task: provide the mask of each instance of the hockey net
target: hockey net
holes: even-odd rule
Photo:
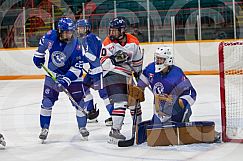
[[[219,48],[219,58],[220,80],[220,84],[221,106],[222,131],[222,138],[224,142],[243,142],[243,41],[237,41],[235,42],[224,42],[220,43]]]

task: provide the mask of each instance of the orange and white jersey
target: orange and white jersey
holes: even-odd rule
[[[127,73],[127,74],[131,74],[131,71],[134,70],[136,73],[140,73],[142,69],[142,63],[143,63],[143,54],[141,53],[140,47],[139,47],[139,42],[138,39],[134,36],[133,35],[126,33],[127,42],[123,44],[121,44],[116,41],[112,41],[109,39],[109,36],[106,37],[105,40],[103,41],[103,48],[101,53],[101,63],[104,62],[106,59],[109,58],[111,55],[115,55],[116,53],[117,52],[120,51],[120,50],[127,53],[128,54],[129,59],[127,63],[119,64],[119,66],[115,66],[115,68],[116,70],[121,70],[123,72]],[[129,63],[130,64],[130,66],[127,63]],[[131,65],[133,69],[131,69]]]

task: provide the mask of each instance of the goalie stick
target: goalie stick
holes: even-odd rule
[[[88,119],[93,119],[97,117],[98,117],[99,113],[99,111],[95,113],[88,113],[81,107],[80,106],[74,99],[66,88],[62,87],[64,88],[64,93],[66,93],[66,94],[74,105],[80,110],[81,110],[82,113],[86,115]],[[42,64],[41,65],[46,72],[52,79],[52,80],[56,82],[57,80],[55,77],[47,67]]]

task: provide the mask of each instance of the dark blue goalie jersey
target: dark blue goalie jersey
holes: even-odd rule
[[[49,51],[49,55],[48,68],[52,71],[58,75],[62,75],[67,78],[71,81],[75,80],[82,75],[82,71],[84,58],[83,58],[81,45],[79,43],[77,38],[74,38],[68,43],[63,42],[59,40],[57,31],[55,30],[51,30],[48,32],[40,39],[39,46],[35,54],[37,55],[41,55],[46,54],[47,49]]]
[[[165,73],[162,74],[161,72],[155,73],[155,63],[151,63],[144,69],[142,73],[138,82],[138,86],[145,88],[146,86],[150,86],[154,95],[158,94],[159,95],[171,95],[176,99],[181,98],[185,100],[187,105],[188,103],[190,106],[195,103],[196,97],[196,92],[189,80],[184,74],[180,67],[173,65],[169,67],[169,72]]]

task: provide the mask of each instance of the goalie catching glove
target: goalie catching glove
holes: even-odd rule
[[[132,85],[128,85],[128,107],[131,106],[135,106],[137,101],[142,102],[145,100],[144,95],[144,91],[140,88],[136,86]]]

